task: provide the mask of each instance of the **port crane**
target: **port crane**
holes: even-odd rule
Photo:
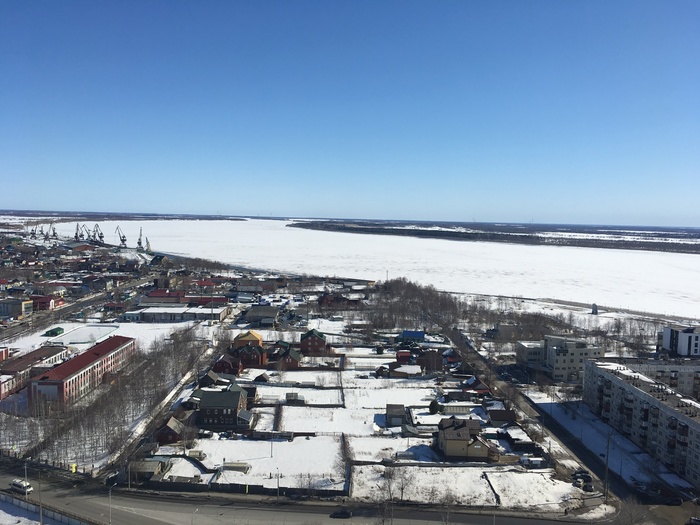
[[[93,229],[92,234],[92,239],[95,241],[104,242],[104,235],[100,228],[98,224],[96,223]]]
[[[152,254],[152,251],[149,239],[146,236],[146,245],[145,247],[146,253],[151,254]]]
[[[74,240],[77,241],[80,239],[81,232],[80,231],[80,227],[79,223],[76,223],[76,230],[74,236]]]
[[[115,231],[119,236],[120,244],[121,249],[122,248],[126,248],[127,237],[126,237],[124,233],[118,225]]]
[[[143,237],[142,232],[142,228],[140,228],[139,239],[138,237],[137,244],[137,251],[142,253],[144,250],[144,248],[142,240]]]
[[[57,238],[57,234],[53,222],[51,222],[48,226],[46,231],[44,235],[44,241],[48,241],[53,237],[54,239]]]
[[[31,239],[35,239],[37,234],[37,226],[34,226],[30,231],[30,237]]]
[[[84,224],[82,226],[81,224],[80,238],[85,240],[90,241],[92,237],[92,234],[88,227]]]

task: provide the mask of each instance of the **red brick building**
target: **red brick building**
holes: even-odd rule
[[[301,352],[305,355],[318,356],[322,356],[327,354],[326,336],[317,330],[312,329],[301,336],[300,347]]]
[[[83,353],[31,380],[28,391],[29,402],[44,401],[51,401],[63,406],[73,403],[99,386],[106,374],[120,370],[129,362],[135,352],[135,339],[121,336],[113,336],[95,345]]]

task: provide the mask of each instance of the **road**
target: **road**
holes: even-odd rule
[[[115,488],[110,497],[108,488],[97,484],[76,484],[43,476],[40,484],[37,472],[30,470],[29,480],[35,488],[29,499],[32,503],[46,505],[58,510],[79,516],[94,523],[105,524],[111,523],[115,525],[219,525],[232,523],[251,525],[274,524],[296,525],[329,523],[376,524],[381,520],[376,506],[358,507],[348,504],[354,514],[351,519],[332,519],[329,514],[340,508],[337,504],[317,502],[295,503],[283,501],[278,506],[273,498],[250,496],[217,494],[210,498],[206,495],[196,494],[178,494],[146,495]],[[556,525],[559,521],[525,517],[449,512],[449,523],[479,525]],[[446,511],[396,506],[393,511],[393,524],[400,525],[431,525],[444,522],[447,517]],[[0,472],[0,486],[6,487],[14,477],[23,477],[23,472]],[[388,515],[384,523],[392,523],[392,518]]]

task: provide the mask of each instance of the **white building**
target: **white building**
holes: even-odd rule
[[[662,349],[679,356],[692,357],[700,357],[700,327],[679,327],[664,327],[662,337]]]
[[[593,358],[594,359],[604,356],[603,350],[596,346],[592,346],[584,340],[563,336],[547,335],[542,342],[518,342],[516,346],[516,361],[521,365],[531,370],[543,372],[555,381],[577,381],[581,379],[585,360]]]

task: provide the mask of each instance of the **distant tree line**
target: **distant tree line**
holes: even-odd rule
[[[570,246],[575,247],[656,251],[679,253],[700,254],[700,243],[694,242],[683,242],[683,240],[692,240],[696,237],[686,235],[682,236],[668,235],[668,239],[673,238],[675,242],[664,242],[645,240],[642,234],[638,235],[633,239],[611,238],[578,238],[538,235],[534,233],[516,233],[500,231],[478,231],[442,230],[411,228],[400,228],[374,223],[326,221],[309,221],[307,222],[293,223],[288,226],[307,229],[350,233],[401,236],[480,242],[491,242],[532,245]]]

